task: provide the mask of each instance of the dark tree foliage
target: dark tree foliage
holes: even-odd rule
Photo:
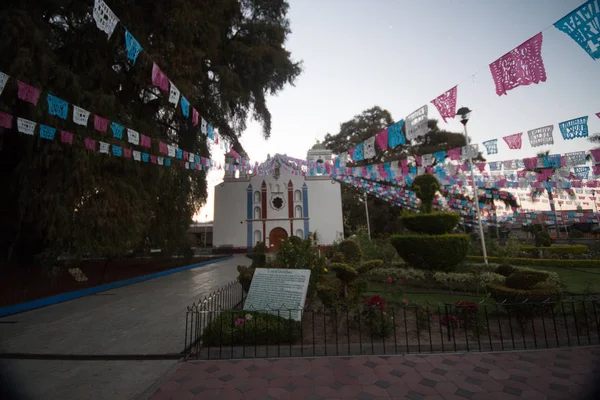
[[[214,0],[198,2],[190,0],[160,0],[152,1],[112,0],[107,3],[144,48],[133,67],[126,57],[124,31],[119,24],[110,39],[96,27],[91,14],[93,1],[57,0],[34,1],[3,0],[0,7],[0,70],[92,112],[148,135],[153,139],[152,154],[158,154],[158,140],[171,142],[186,150],[209,157],[206,141],[196,128],[167,102],[168,95],[151,86],[151,59],[155,61],[206,120],[233,142],[238,151],[242,150],[237,140],[250,116],[261,122],[265,138],[271,133],[271,118],[265,99],[293,82],[302,70],[300,64],[292,61],[284,43],[291,30],[286,15],[289,5],[283,0]],[[3,191],[0,197],[0,264],[30,265],[36,260],[55,260],[57,255],[117,257],[133,249],[145,249],[156,246],[168,252],[179,251],[186,243],[186,230],[195,213],[206,199],[207,186],[204,172],[142,164],[84,150],[82,138],[76,136],[73,146],[18,134],[15,123],[12,130],[0,129],[0,185]],[[103,134],[73,125],[71,111],[66,121],[48,115],[44,92],[37,107],[18,100],[16,82],[11,80],[0,97],[0,110],[81,135],[112,142],[111,133]]]
[[[424,136],[392,149],[382,150],[376,146],[377,153],[375,158],[347,165],[356,166],[399,160],[411,156],[427,154],[442,150],[465,146],[466,142],[463,134],[446,131],[439,128],[437,120],[430,119],[428,123],[429,133]],[[341,124],[339,132],[335,135],[327,134],[324,140],[325,146],[336,154],[340,154],[372,136],[394,123],[394,120],[388,110],[375,106],[357,115],[352,119]],[[398,218],[402,212],[401,208],[390,203],[372,196],[368,196],[368,204],[372,234],[376,236],[396,233],[401,227]],[[342,196],[345,233],[349,235],[355,233],[358,227],[366,225],[366,220],[362,190],[343,184],[342,189]],[[481,156],[477,159],[483,160]]]

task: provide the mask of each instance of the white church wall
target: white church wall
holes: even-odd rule
[[[247,189],[248,182],[226,182],[224,186],[218,185],[215,186],[215,198],[214,217],[215,223],[213,227],[213,247],[224,246],[247,247]],[[261,229],[263,227],[253,226],[253,232],[257,229]]]
[[[329,179],[323,180],[307,180],[308,190],[308,200],[310,220],[309,227],[311,232],[317,232],[318,242],[324,245],[331,245],[343,231],[343,223],[341,201],[341,190],[339,182],[333,182]]]

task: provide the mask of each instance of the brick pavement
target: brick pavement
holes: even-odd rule
[[[251,400],[300,399],[304,400],[345,399],[373,400],[378,399],[446,400],[455,399],[586,399],[589,383],[600,369],[600,347],[581,347],[568,349],[542,350],[523,352],[449,354],[394,356],[371,356],[328,358],[258,359],[184,362],[170,375],[150,397],[151,400],[186,400],[190,399]]]

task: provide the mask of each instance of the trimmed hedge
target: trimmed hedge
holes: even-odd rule
[[[509,276],[505,278],[505,283],[506,287],[514,289],[519,289],[528,290],[532,289],[539,283],[546,281],[549,277],[549,273],[545,271],[516,271]]]
[[[354,279],[358,276],[358,271],[350,265],[343,263],[331,263],[330,269],[336,273],[337,278],[343,281],[350,281]]]
[[[588,260],[590,259],[580,260],[548,259],[522,258],[514,258],[507,260],[509,263],[514,265],[529,266],[556,267],[579,268],[594,268],[592,267],[600,268],[600,259]],[[467,261],[478,262],[483,262],[483,256],[467,256]],[[495,263],[501,262],[500,257],[488,257],[488,262]]]
[[[549,247],[542,247],[542,248],[534,246],[519,246],[519,250],[525,252],[531,252],[538,255],[541,250],[544,253],[561,255],[565,255],[569,254],[576,255],[586,254],[589,250],[588,246],[584,245],[553,245]]]
[[[423,235],[394,235],[390,237],[390,241],[402,259],[415,268],[430,270],[437,270],[449,272],[453,271],[455,267],[464,260],[468,252],[470,244],[470,239],[469,235],[463,234],[448,234],[435,236]]]
[[[202,338],[203,344],[207,346],[253,344],[274,344],[295,343],[300,337],[300,323],[284,317],[285,311],[280,312],[282,316],[257,312],[251,312],[238,311],[234,312],[224,312],[213,320],[205,329]],[[250,315],[250,319],[246,318]]]
[[[384,267],[384,262],[381,260],[372,260],[364,262],[358,269],[359,274],[364,274],[374,269],[380,269]]]
[[[335,252],[331,258],[330,261],[333,263],[344,263],[345,261],[344,254],[340,252]]]
[[[338,247],[338,251],[342,253],[344,257],[344,261],[349,264],[354,265],[358,265],[362,259],[362,251],[359,244],[355,241],[347,239],[340,243]]]
[[[510,276],[512,274],[516,271],[516,268],[511,265],[507,264],[501,264],[495,271],[495,273],[502,275],[506,277]]]
[[[496,301],[501,302],[505,300],[509,303],[515,302],[522,302],[526,300],[530,302],[543,302],[547,300],[554,301],[560,300],[562,296],[562,292],[554,287],[550,286],[539,286],[533,289],[529,290],[510,288],[503,285],[493,284],[489,284],[488,288],[492,296]]]
[[[460,215],[455,213],[445,212],[438,212],[440,213],[422,214],[409,214],[401,216],[400,219],[405,228],[416,233],[421,233],[433,235],[439,235],[451,233],[460,221]]]

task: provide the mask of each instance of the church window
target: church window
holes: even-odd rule
[[[260,243],[262,238],[261,231],[257,230],[255,231],[254,232],[254,242],[255,246],[259,241]]]
[[[295,207],[295,218],[302,218],[302,207],[299,205]]]
[[[296,190],[294,194],[294,201],[302,201],[302,192],[300,190]]]
[[[276,184],[275,187],[275,192],[278,193],[280,192],[280,188],[279,184]]]
[[[301,229],[297,229],[295,235],[296,236],[303,239],[303,230]]]
[[[260,203],[261,199],[261,193],[259,191],[255,191],[257,192],[254,192],[254,203]]]
[[[274,197],[271,202],[272,205],[275,210],[280,210],[283,208],[284,204],[283,198],[279,196],[275,197]]]
[[[255,207],[254,210],[254,219],[261,219],[261,212],[260,207]]]

